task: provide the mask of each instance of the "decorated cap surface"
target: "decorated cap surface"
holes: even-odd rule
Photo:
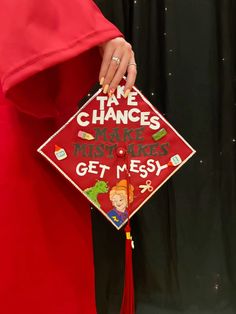
[[[119,230],[126,222],[128,217],[132,217],[155,192],[196,152],[146,98],[142,94],[136,87],[132,89],[128,97],[124,98],[124,87],[125,81],[123,80],[115,92],[110,98],[100,90],[89,99],[87,103],[37,150],[67,179]],[[127,195],[129,193],[129,205]]]

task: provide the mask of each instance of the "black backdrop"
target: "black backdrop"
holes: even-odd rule
[[[236,0],[116,0],[96,0],[98,4],[106,16],[121,29],[134,48],[138,65],[138,78],[136,84],[197,151],[196,155],[156,194],[132,220],[133,234],[135,242],[134,259],[136,306],[137,314],[202,313],[208,314],[213,313],[227,314],[236,313],[236,219],[235,148],[236,144],[235,123],[236,112],[235,83],[236,53],[235,49],[236,13]],[[123,284],[124,234],[119,232],[96,211],[92,209],[95,261],[97,305],[99,314],[119,314]]]

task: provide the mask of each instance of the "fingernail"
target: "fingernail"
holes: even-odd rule
[[[105,78],[103,77],[101,78],[99,83],[101,84],[99,85],[103,85],[104,81]]]
[[[107,93],[109,88],[109,84],[106,84],[103,89],[103,93],[106,94]]]
[[[130,92],[130,89],[127,89],[124,95],[125,98],[127,98]]]
[[[113,89],[110,89],[109,94],[109,96],[110,98],[113,94],[115,90],[116,89],[111,88]]]

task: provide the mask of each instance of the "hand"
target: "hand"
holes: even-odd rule
[[[102,57],[102,62],[99,77],[99,81],[102,86],[104,93],[108,93],[109,97],[113,94],[123,77],[127,73],[127,80],[124,91],[125,91],[125,97],[127,97],[135,82],[137,73],[137,69],[134,56],[134,53],[130,44],[120,37],[118,37],[104,43],[99,46],[101,51]]]

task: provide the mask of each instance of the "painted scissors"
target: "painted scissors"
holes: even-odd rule
[[[153,188],[151,184],[151,180],[147,180],[145,185],[139,185],[139,188],[143,189],[141,191],[141,193],[147,192],[145,191],[152,192],[153,190]]]

